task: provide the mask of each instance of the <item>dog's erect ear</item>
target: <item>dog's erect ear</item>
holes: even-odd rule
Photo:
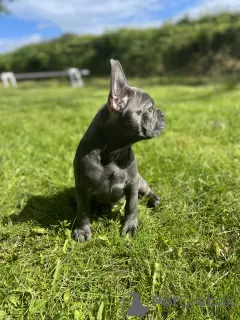
[[[128,99],[129,99],[127,90],[128,86],[127,81],[120,63],[117,61],[112,59],[110,60],[111,64],[111,78],[110,91],[108,105],[109,111],[115,111],[120,112],[124,110],[127,105]]]

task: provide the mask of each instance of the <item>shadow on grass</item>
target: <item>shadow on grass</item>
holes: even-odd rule
[[[48,196],[32,196],[19,214],[14,214],[9,217],[13,223],[20,223],[30,221],[34,221],[39,225],[45,228],[51,228],[55,226],[60,224],[60,222],[66,220],[70,222],[72,226],[77,215],[76,203],[74,199],[75,193],[74,188],[67,188],[55,194]],[[104,218],[113,219],[119,218],[118,213],[109,211],[103,211],[99,208],[95,208],[91,212],[91,221],[96,221],[100,218]]]

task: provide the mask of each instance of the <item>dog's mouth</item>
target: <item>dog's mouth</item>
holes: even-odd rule
[[[158,120],[156,127],[156,129],[161,131],[162,132],[165,128],[166,124],[164,118],[163,120],[162,118]]]
[[[164,115],[159,109],[155,109],[154,112],[151,122],[151,124],[145,125],[147,124],[143,123],[142,128],[142,138],[145,139],[150,139],[154,137],[158,136],[164,131],[165,127],[165,122]]]
[[[153,133],[153,137],[159,136],[164,130],[165,128],[165,123],[160,123],[160,125],[156,126],[156,127]]]
[[[160,135],[164,130],[166,125],[165,122],[165,120],[163,114],[160,110],[157,110],[158,114],[157,122],[156,123],[155,127],[153,131],[153,137]]]
[[[160,122],[160,123],[158,122],[153,130],[150,132],[146,130],[143,131],[145,135],[145,139],[151,139],[158,136],[164,131],[165,127],[165,122]]]

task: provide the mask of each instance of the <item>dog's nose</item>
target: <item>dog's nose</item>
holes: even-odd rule
[[[164,113],[162,112],[160,112],[160,116],[163,118],[164,117]]]

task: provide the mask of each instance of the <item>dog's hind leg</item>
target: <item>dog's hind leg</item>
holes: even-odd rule
[[[140,174],[138,174],[139,178],[139,194],[140,196],[144,196],[148,197],[148,204],[147,202],[148,207],[152,207],[152,208],[157,206],[160,202],[160,197],[158,195],[154,194],[146,181],[142,178]]]

